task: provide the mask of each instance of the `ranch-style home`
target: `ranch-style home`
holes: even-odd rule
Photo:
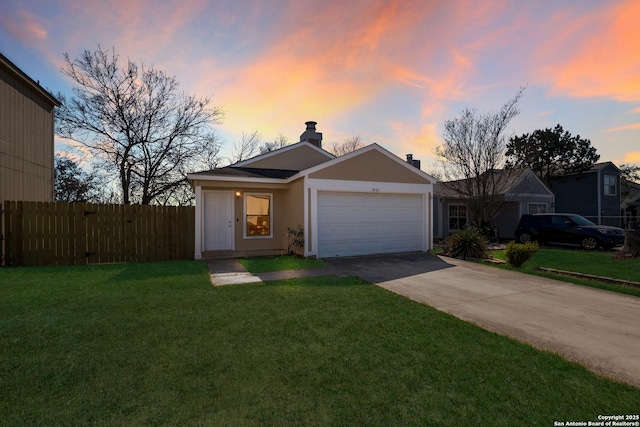
[[[417,251],[426,251],[432,248],[432,206],[434,178],[374,143],[344,156],[336,157],[322,149],[322,133],[316,132],[316,122],[310,121],[299,142],[222,168],[187,175],[196,193],[195,259],[201,259],[210,255],[247,253],[254,254],[288,253],[291,243],[290,230],[302,229],[304,233],[304,246],[300,253],[305,256],[333,257]]]

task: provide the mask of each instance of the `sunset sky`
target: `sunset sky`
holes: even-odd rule
[[[640,1],[588,0],[480,0],[402,0],[398,1],[292,0],[5,0],[0,3],[0,51],[36,81],[53,92],[70,93],[71,83],[59,72],[65,51],[75,59],[82,50],[115,47],[122,58],[153,65],[177,77],[182,89],[193,95],[209,96],[226,112],[223,123],[214,127],[229,149],[245,132],[260,131],[267,142],[281,133],[295,143],[304,129],[304,121],[315,120],[326,144],[359,135],[366,144],[376,142],[400,157],[412,152],[426,171],[435,170],[434,148],[440,144],[445,120],[457,117],[465,106],[486,112],[496,110],[523,86],[527,87],[519,105],[521,113],[511,124],[511,132],[518,135],[559,124],[574,135],[590,139],[604,162],[640,163]]]

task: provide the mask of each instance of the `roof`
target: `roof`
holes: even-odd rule
[[[532,173],[530,169],[509,169],[510,174],[503,170],[493,170],[484,173],[491,173],[496,174],[495,181],[499,183],[500,187],[497,194],[507,194],[524,176],[524,175],[530,172]],[[443,182],[436,182],[434,185],[434,194],[441,197],[448,198],[458,198],[459,194],[456,188],[469,180],[463,178],[462,180],[458,180]]]
[[[580,171],[572,172],[558,176],[550,177],[553,179],[561,179],[565,176],[579,175],[584,174],[591,173],[595,173],[600,171],[610,166],[614,167],[619,173],[619,169],[613,162],[607,161],[608,162],[595,163],[588,169]]]
[[[234,177],[257,178],[264,178],[287,179],[299,172],[300,171],[294,170],[268,169],[231,166],[228,166],[218,169],[190,174],[188,174],[194,178],[206,176],[223,176]]]
[[[361,148],[343,156],[338,157],[334,157],[330,160],[302,170],[267,169],[263,168],[253,168],[241,166],[245,162],[241,162],[222,168],[196,173],[189,173],[187,176],[189,180],[224,181],[228,181],[239,180],[245,182],[287,183],[321,170],[343,162],[362,154],[374,150],[379,152],[416,174],[432,182],[436,182],[434,178],[399,158],[375,143]]]
[[[62,105],[60,101],[56,98],[49,92],[42,87],[39,83],[35,81],[25,73],[18,67],[12,62],[2,54],[0,52],[0,65],[4,66],[8,70],[21,81],[53,105],[58,107]]]

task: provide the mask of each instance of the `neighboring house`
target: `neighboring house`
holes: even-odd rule
[[[54,193],[54,107],[61,105],[59,101],[0,53],[0,203],[4,200],[39,201],[52,201]]]
[[[602,162],[594,165],[588,170],[552,179],[549,184],[556,197],[556,212],[564,212],[582,215],[596,224],[618,226],[622,226],[621,209],[620,182],[620,170],[611,162]]]
[[[554,195],[530,169],[521,169],[507,173],[501,170],[492,172],[500,175],[495,180],[501,184],[502,188],[497,195],[497,199],[504,204],[504,208],[492,223],[496,228],[497,238],[504,239],[513,239],[521,215],[529,213],[554,212]],[[434,185],[434,232],[435,238],[442,239],[463,229],[469,220],[467,207],[464,201],[454,189],[459,181],[439,182]]]
[[[290,242],[287,230],[300,228],[304,230],[303,256],[329,257],[430,250],[432,246],[432,199],[434,179],[376,144],[370,145],[340,157],[335,157],[322,149],[322,134],[315,131],[316,122],[306,122],[307,128],[298,143],[219,169],[187,175],[196,193],[196,216],[195,259],[203,258],[210,251],[265,253],[287,253]]]
[[[626,186],[627,186],[626,192],[622,201],[621,208],[621,214],[623,217],[623,227],[627,227],[632,222],[636,222],[640,221],[640,184],[633,182],[627,182]]]

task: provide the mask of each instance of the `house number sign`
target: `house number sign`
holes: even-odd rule
[[[372,190],[372,192],[379,192],[380,190],[379,188],[373,187]]]

